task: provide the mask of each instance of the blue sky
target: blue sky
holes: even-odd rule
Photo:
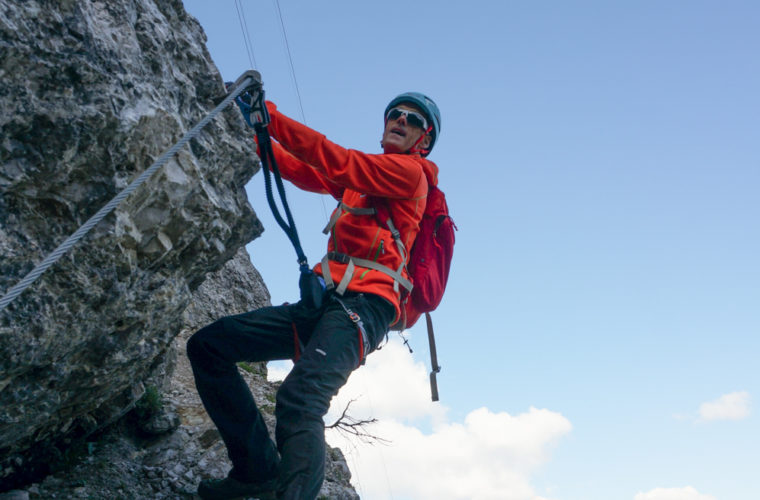
[[[567,500],[724,500],[760,498],[760,426],[753,402],[760,393],[757,359],[760,352],[760,241],[757,192],[760,185],[760,3],[746,1],[536,2],[316,2],[279,0],[304,111],[297,98],[275,2],[242,1],[258,67],[268,95],[285,113],[306,123],[345,147],[378,153],[385,104],[400,91],[419,90],[434,98],[442,111],[442,133],[430,158],[441,168],[440,181],[459,229],[452,273],[444,302],[434,314],[438,342],[440,405],[426,402],[427,342],[423,325],[409,331],[414,357],[395,347],[371,355],[359,392],[369,401],[367,411],[384,417],[380,428],[401,448],[413,440],[423,464],[427,447],[443,461],[441,449],[478,442],[478,429],[493,427],[493,450],[486,441],[463,461],[417,469],[392,450],[356,448],[347,453],[362,498],[516,498]],[[259,175],[248,186],[250,200],[268,230],[248,248],[276,303],[296,300],[297,267],[291,246],[268,212]],[[234,2],[184,1],[205,29],[211,54],[226,81],[250,67]],[[289,188],[288,195],[307,255],[316,264],[326,245],[321,230],[335,201]],[[440,477],[448,465],[458,472],[444,475],[469,485],[469,493],[460,493]],[[389,366],[410,378],[386,389]],[[369,472],[374,464],[385,469],[381,482]],[[443,491],[426,488],[423,483],[445,484]],[[501,464],[499,473],[480,460]]]

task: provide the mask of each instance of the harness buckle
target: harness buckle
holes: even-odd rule
[[[328,259],[329,259],[342,264],[347,264],[351,261],[351,256],[343,253],[333,251],[327,253]]]

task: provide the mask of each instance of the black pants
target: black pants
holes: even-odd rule
[[[278,497],[282,499],[302,500],[316,498],[324,478],[325,443],[323,417],[327,413],[331,399],[346,382],[350,373],[362,363],[365,354],[375,349],[386,334],[394,315],[393,305],[375,295],[347,293],[342,297],[330,296],[320,310],[310,309],[300,304],[269,307],[234,316],[225,317],[201,329],[189,339],[187,349],[199,394],[208,413],[220,432],[233,465],[231,476],[247,482],[259,482],[278,476]],[[276,405],[276,447],[270,438],[263,419],[246,384],[238,372],[236,363],[292,359],[301,355],[277,392]],[[348,315],[346,308],[359,315],[366,337]]]

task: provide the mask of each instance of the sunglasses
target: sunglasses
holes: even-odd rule
[[[396,107],[389,110],[386,116],[386,121],[391,120],[395,120],[404,115],[408,124],[412,126],[420,128],[423,130],[428,130],[428,123],[424,116],[417,112]]]

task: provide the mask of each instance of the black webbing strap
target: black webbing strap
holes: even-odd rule
[[[314,309],[322,308],[325,289],[324,281],[309,268],[307,259],[300,243],[295,223],[288,205],[282,177],[274,155],[271,139],[267,127],[270,118],[266,107],[263,88],[259,88],[257,92],[253,95],[247,93],[240,97],[236,101],[247,123],[255,129],[264,174],[266,195],[268,203],[277,222],[290,240],[297,255],[300,273],[299,286],[302,303]],[[272,182],[272,174],[285,215],[285,219],[281,214],[274,197]],[[255,121],[251,120],[252,114]]]
[[[275,219],[286,234],[293,246],[297,255],[299,265],[308,267],[307,259],[302,249],[295,224],[286,197],[285,189],[279,169],[275,159],[270,136],[266,123],[255,123],[254,126],[260,151],[260,156],[264,173],[266,197]],[[277,190],[287,221],[282,216],[274,198],[272,183],[272,174],[274,179]],[[261,98],[263,106],[263,89]]]

